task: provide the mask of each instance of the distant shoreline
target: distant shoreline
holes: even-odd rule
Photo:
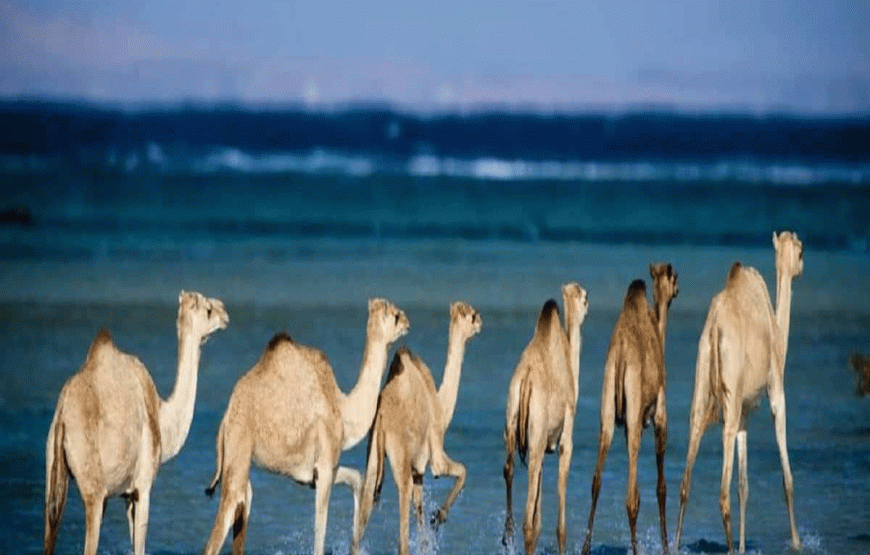
[[[329,109],[312,109],[298,105],[257,107],[231,104],[187,104],[145,105],[134,108],[83,102],[24,99],[0,99],[0,155],[47,155],[113,148],[122,152],[145,148],[150,144],[183,146],[191,148],[231,147],[254,153],[307,152],[317,148],[346,153],[374,154],[403,159],[421,155],[465,159],[486,158],[563,161],[592,160],[710,161],[743,159],[779,161],[866,163],[870,160],[870,115],[802,115],[785,113],[691,112],[660,108],[607,112],[545,113],[494,108],[466,113],[416,114],[389,106],[351,105]]]

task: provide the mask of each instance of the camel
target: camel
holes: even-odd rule
[[[409,551],[409,504],[412,493],[417,519],[418,532],[422,530],[422,477],[428,464],[436,478],[446,474],[456,478],[452,489],[445,503],[432,517],[432,523],[437,526],[446,521],[449,509],[464,485],[467,471],[463,465],[452,460],[444,451],[443,440],[455,408],[466,342],[480,331],[482,323],[479,313],[465,302],[455,302],[451,305],[447,357],[440,388],[436,391],[431,371],[421,359],[403,346],[394,356],[386,383],[379,397],[377,411],[369,438],[367,467],[359,516],[361,520],[356,527],[358,536],[353,539],[352,552],[356,554],[374,502],[379,495],[383,480],[384,457],[388,457],[399,494],[400,528],[400,555],[407,555]]]
[[[201,345],[215,331],[226,328],[229,319],[221,301],[196,293],[181,291],[177,321],[178,349],[177,378],[173,392],[165,401],[160,399],[151,376],[138,358],[118,350],[107,330],[102,329],[91,344],[84,365],[63,385],[46,443],[46,485],[44,551],[46,555],[53,553],[65,504],[70,474],[75,479],[85,508],[86,530],[84,553],[90,555],[97,553],[101,522],[108,496],[120,495],[125,499],[131,541],[136,555],[144,555],[149,511],[150,490],[160,465],[176,455],[186,440],[193,416]]]
[[[856,393],[859,397],[867,395],[870,391],[870,356],[865,355],[858,353],[854,353],[850,359],[850,365],[857,377]]]
[[[574,282],[561,287],[565,309],[565,330],[561,326],[557,303],[551,299],[545,303],[539,315],[533,337],[523,352],[510,382],[506,406],[506,419],[504,435],[506,458],[503,473],[506,486],[506,519],[502,542],[506,547],[512,545],[514,528],[512,508],[512,490],[514,455],[515,448],[528,469],[528,488],[524,526],[525,552],[529,555],[533,553],[541,528],[541,484],[543,455],[559,450],[557,540],[560,555],[565,553],[566,538],[565,519],[565,502],[567,481],[573,445],[572,437],[578,392],[579,360],[581,348],[580,329],[588,310],[588,299],[586,291]]]
[[[639,279],[630,284],[606,356],[601,401],[601,418],[598,457],[591,490],[591,504],[586,537],[582,553],[589,555],[594,517],[601,484],[601,475],[616,425],[625,426],[628,454],[629,471],[626,506],[631,536],[632,553],[637,554],[636,524],[640,500],[637,482],[637,460],[643,428],[652,420],[656,439],[656,459],[658,475],[657,489],[662,545],[664,553],[668,552],[666,517],[666,489],[663,464],[667,438],[666,389],[666,371],[664,353],[668,308],[678,293],[677,274],[670,264],[652,264],[649,270],[653,281],[654,311],[648,306],[645,283]]]
[[[381,380],[386,364],[389,346],[408,331],[409,323],[405,313],[385,299],[371,299],[368,305],[367,335],[359,379],[349,395],[340,391],[326,356],[319,350],[296,343],[286,334],[280,333],[272,338],[258,362],[237,382],[220,425],[216,442],[216,473],[206,492],[209,496],[222,481],[221,501],[204,554],[215,555],[222,546],[229,528],[233,526],[233,554],[240,555],[243,551],[253,492],[249,478],[251,461],[269,471],[285,475],[316,489],[314,555],[323,555],[330,493],[333,483],[347,484],[353,492],[355,524],[359,509],[362,479],[358,471],[338,465],[341,452],[354,446],[366,436],[374,419]]]
[[[759,405],[761,392],[767,389],[784,478],[783,482],[791,530],[791,544],[794,549],[800,548],[793,510],[793,484],[786,444],[786,409],[783,382],[790,321],[792,280],[803,272],[802,244],[795,233],[783,232],[778,235],[773,232],[773,243],[775,250],[777,277],[777,307],[774,315],[766,284],[758,271],[735,262],[730,271],[725,288],[713,298],[699,342],[694,391],[690,416],[690,432],[685,471],[682,479],[676,541],[679,547],[684,513],[689,494],[692,470],[702,435],[710,423],[717,419],[723,423],[723,464],[720,495],[720,505],[729,553],[733,549],[730,515],[730,487],[736,438],[739,465],[740,553],[745,552],[745,515],[748,492],[746,445],[746,417]]]

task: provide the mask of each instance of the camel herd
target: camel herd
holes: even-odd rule
[[[351,551],[356,555],[383,482],[384,462],[388,458],[399,496],[399,554],[408,554],[411,502],[419,529],[423,532],[422,478],[428,465],[434,476],[449,475],[456,479],[445,503],[430,519],[434,526],[442,524],[466,480],[466,468],[445,454],[443,439],[454,413],[466,343],[482,329],[481,315],[465,302],[451,304],[446,365],[437,390],[429,366],[404,346],[394,354],[384,387],[380,388],[391,345],[410,330],[406,314],[386,299],[371,299],[368,306],[367,335],[358,382],[348,394],[339,389],[326,355],[281,333],[271,339],[258,362],[235,385],[216,438],[216,474],[206,491],[210,496],[220,483],[221,500],[204,554],[217,554],[232,527],[234,555],[243,553],[253,492],[249,476],[251,463],[315,488],[314,555],[323,555],[331,487],[338,482],[353,491],[354,511]],[[117,350],[107,330],[99,331],[80,370],[63,385],[47,438],[44,554],[53,553],[71,475],[76,482],[85,507],[85,555],[95,555],[106,498],[117,495],[126,501],[131,541],[135,555],[144,555],[151,487],[160,465],[177,454],[186,440],[193,418],[201,344],[230,321],[222,302],[197,293],[181,292],[177,319],[178,361],[176,385],[168,400],[160,399],[149,373],[137,358]],[[720,504],[728,550],[733,549],[729,498],[735,439],[737,444],[740,512],[739,552],[745,551],[745,514],[748,491],[746,418],[767,390],[779,450],[793,549],[800,549],[793,508],[793,486],[786,442],[784,372],[789,330],[792,280],[803,272],[802,244],[793,232],[773,233],[777,275],[775,312],[764,280],[756,270],[734,262],[723,290],[714,296],[699,341],[686,464],[681,486],[675,546],[679,547],[692,470],[702,434],[714,420],[723,423],[723,459]],[[533,554],[541,528],[542,461],[545,453],[559,453],[557,542],[560,555],[566,550],[565,502],[577,398],[582,325],[588,310],[587,292],[575,282],[563,286],[564,327],[555,300],[544,303],[531,340],[520,356],[507,392],[504,435],[506,458],[504,469],[507,510],[502,542],[513,552],[512,488],[515,451],[529,470],[524,525],[525,553]],[[669,263],[650,266],[654,304],[650,308],[642,279],[630,284],[606,354],[602,388],[598,456],[591,487],[591,507],[582,554],[588,555],[603,468],[616,425],[625,427],[629,466],[626,506],[633,554],[637,553],[636,525],[639,503],[637,459],[642,429],[652,421],[656,440],[657,492],[663,552],[668,553],[664,456],[667,437],[665,342],[668,308],[678,293],[677,274]],[[369,436],[366,474],[339,464],[341,453]]]

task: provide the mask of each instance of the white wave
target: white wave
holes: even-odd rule
[[[135,151],[122,155],[113,150],[106,153],[106,164],[116,166],[121,159],[124,169],[129,172],[141,171],[144,167],[162,169],[171,168],[198,173],[233,172],[257,174],[290,173],[346,175],[352,177],[366,177],[378,173],[425,178],[438,177],[464,178],[485,181],[543,181],[687,183],[698,182],[759,184],[764,185],[805,186],[832,183],[859,185],[870,184],[870,165],[790,163],[742,160],[708,162],[666,161],[544,160],[508,159],[488,156],[475,158],[440,157],[431,153],[415,155],[404,161],[378,155],[353,155],[318,149],[303,153],[288,152],[250,153],[234,147],[217,148],[204,155],[181,155],[156,143],[149,143],[144,153]]]

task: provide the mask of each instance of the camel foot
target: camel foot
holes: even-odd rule
[[[435,531],[437,532],[441,524],[447,521],[447,514],[443,507],[432,513],[430,520],[430,525],[434,527]]]
[[[508,516],[505,523],[505,528],[502,537],[502,545],[506,548],[512,548],[513,546],[514,522],[512,517]]]

